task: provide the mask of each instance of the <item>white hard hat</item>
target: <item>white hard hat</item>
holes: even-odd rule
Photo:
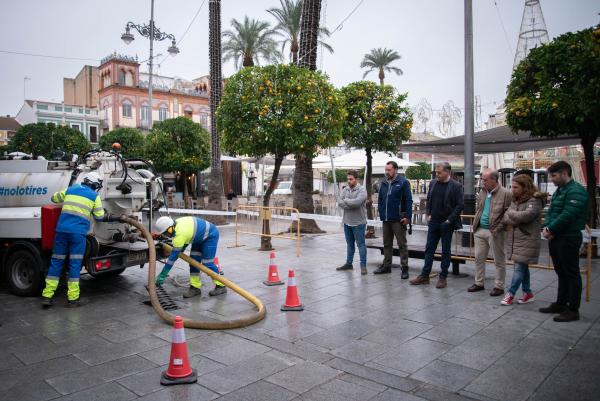
[[[155,229],[158,234],[162,234],[163,233],[170,227],[174,225],[174,222],[172,218],[167,216],[163,216],[159,218],[158,218],[155,224]]]
[[[91,187],[95,190],[101,189],[103,181],[100,175],[96,172],[90,172],[85,175],[83,179],[83,183]]]

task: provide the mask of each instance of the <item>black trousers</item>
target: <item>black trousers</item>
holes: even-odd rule
[[[567,305],[572,311],[579,311],[582,289],[582,282],[579,264],[579,254],[582,241],[582,236],[576,237],[558,237],[549,241],[549,251],[554,265],[554,269],[558,277],[558,290],[556,303],[560,305]]]

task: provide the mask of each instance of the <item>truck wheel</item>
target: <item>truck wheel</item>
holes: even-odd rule
[[[21,296],[35,296],[39,295],[42,288],[43,278],[41,270],[42,261],[38,255],[34,255],[30,250],[20,249],[13,252],[8,256],[5,269],[6,280],[12,293]]]

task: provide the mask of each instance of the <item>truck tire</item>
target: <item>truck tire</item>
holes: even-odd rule
[[[44,280],[43,274],[41,270],[42,262],[40,255],[33,251],[28,249],[17,249],[9,254],[6,260],[5,271],[5,278],[12,293],[19,296],[37,296],[40,294]]]

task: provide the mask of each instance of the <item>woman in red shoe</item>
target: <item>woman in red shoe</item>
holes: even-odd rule
[[[541,234],[541,214],[547,200],[547,193],[540,193],[535,186],[531,177],[527,174],[516,174],[512,181],[512,188],[513,200],[503,217],[502,223],[509,227],[507,253],[507,257],[514,262],[514,271],[511,285],[501,303],[503,305],[512,305],[517,291],[522,285],[522,297],[518,300],[519,304],[534,302],[534,296],[530,287],[530,279],[529,264],[537,263],[540,251]]]

